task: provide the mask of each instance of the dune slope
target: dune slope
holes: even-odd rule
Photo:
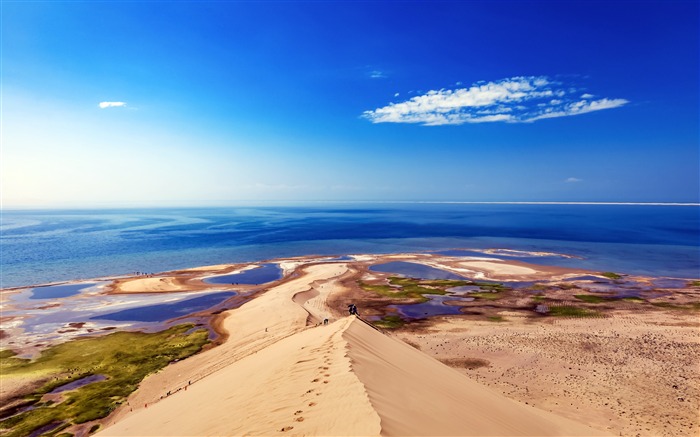
[[[343,334],[347,342],[353,370],[365,387],[375,410],[381,418],[381,434],[391,436],[427,435],[474,436],[497,435],[545,436],[549,435],[584,436],[603,435],[607,434],[570,420],[511,400],[473,381],[451,368],[400,341],[382,334],[356,319]]]

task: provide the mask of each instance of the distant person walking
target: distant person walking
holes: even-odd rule
[[[350,315],[354,315],[359,316],[359,314],[357,310],[357,307],[353,304],[349,304],[348,306],[348,310]]]

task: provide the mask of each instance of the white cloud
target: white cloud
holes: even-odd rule
[[[584,180],[577,178],[573,177],[570,177],[564,181],[568,183],[574,183],[581,182]]]
[[[585,93],[581,95],[581,98],[584,99],[590,99],[594,97],[592,94]]]
[[[532,77],[515,77],[493,82],[477,82],[468,88],[432,90],[405,101],[366,111],[361,115],[374,123],[417,123],[425,125],[437,125],[491,122],[501,121],[514,123],[521,122],[531,122],[543,119],[575,115],[623,106],[629,101],[622,99],[578,100],[570,95],[580,93],[577,89],[552,80],[546,76]]]
[[[99,105],[100,109],[104,109],[112,107],[124,107],[127,105],[126,102],[110,102],[106,101],[104,102],[100,102]]]
[[[398,97],[400,95],[398,92],[394,94],[394,97]]]
[[[386,76],[382,71],[376,70],[374,70],[370,72],[369,75],[371,78],[386,78]]]

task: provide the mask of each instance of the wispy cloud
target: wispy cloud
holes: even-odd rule
[[[572,85],[553,80],[545,76],[531,77],[515,77],[492,82],[478,82],[468,88],[432,90],[403,102],[394,103],[372,110],[365,111],[362,116],[374,123],[417,123],[425,125],[437,125],[492,122],[500,121],[514,123],[532,122],[543,119],[569,116],[624,106],[629,101],[618,98],[602,98],[594,101],[591,94],[580,95],[580,90]]]
[[[574,177],[570,177],[566,179],[565,182],[570,183],[576,183],[581,182],[584,180]]]
[[[101,102],[100,101],[99,106],[101,109],[105,109],[115,107],[126,107],[126,102],[116,102],[104,101],[106,102]]]
[[[387,77],[384,72],[383,72],[379,70],[373,70],[369,72],[370,79],[371,78],[385,78]]]

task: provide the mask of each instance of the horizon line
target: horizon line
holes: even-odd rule
[[[210,202],[213,204],[187,205],[179,204],[163,205],[156,205],[140,204],[136,205],[116,204],[83,205],[61,206],[56,205],[50,206],[30,206],[0,207],[0,211],[45,210],[78,210],[101,209],[140,209],[151,208],[155,209],[178,208],[220,208],[233,207],[243,204],[250,206],[278,203],[299,204],[297,203],[327,204],[431,204],[498,205],[591,205],[612,206],[616,205],[623,206],[691,206],[700,207],[700,203],[690,202],[621,202],[599,201],[433,201],[425,200],[421,201],[399,200],[254,200],[236,200],[225,202]]]

